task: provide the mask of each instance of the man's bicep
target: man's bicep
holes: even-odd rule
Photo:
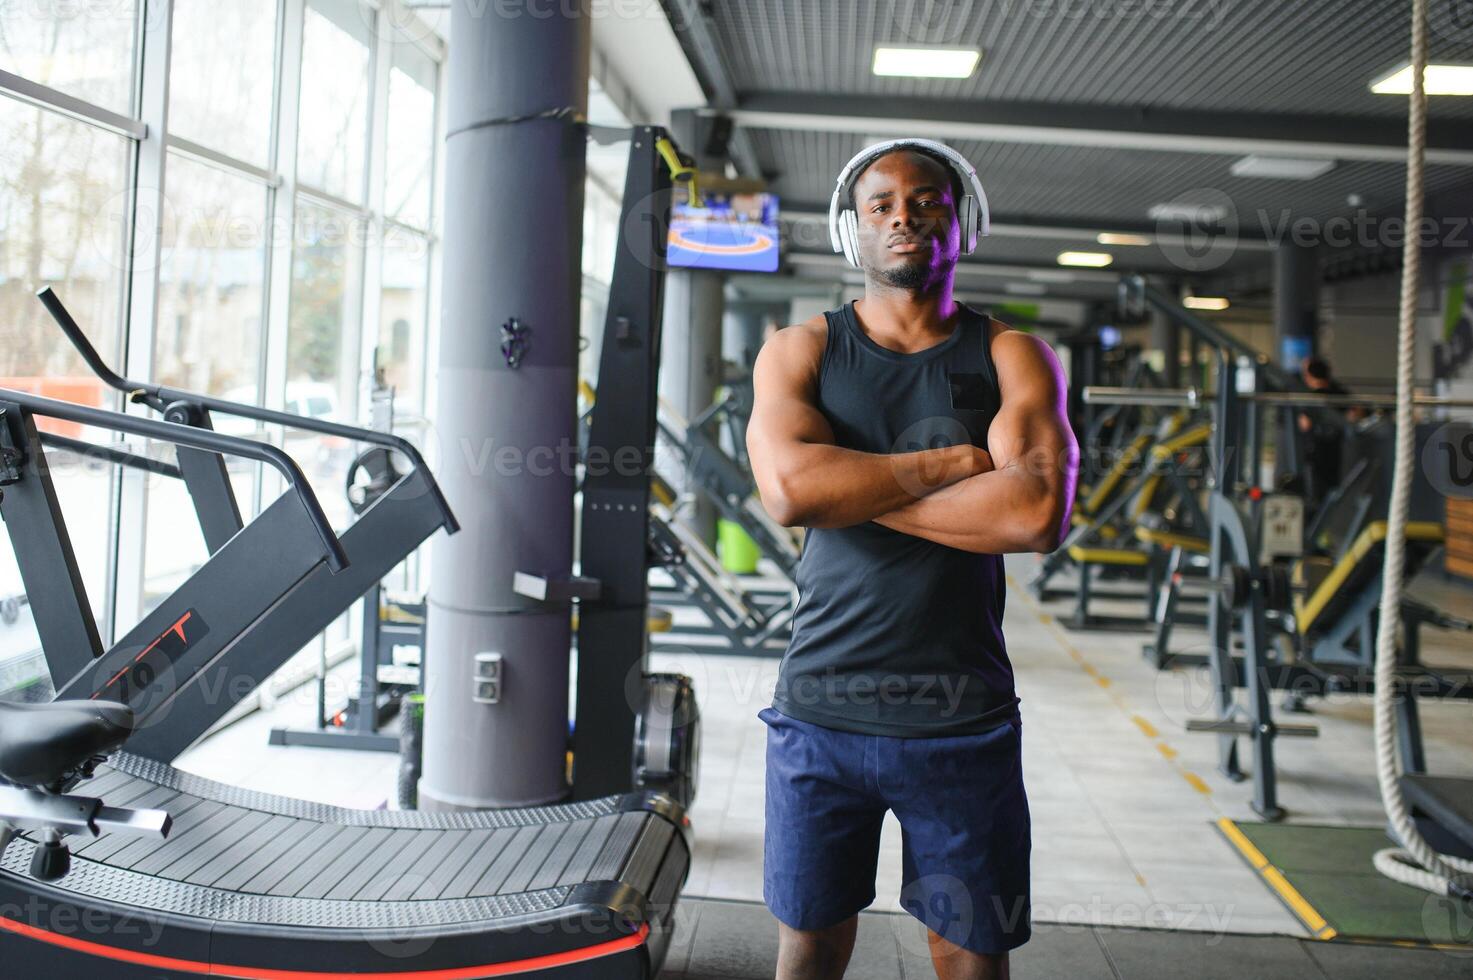
[[[781,346],[770,344],[762,350],[754,367],[754,404],[749,426],[749,442],[755,442],[767,450],[784,443],[799,442],[834,442],[831,426],[814,402],[817,373],[816,353],[809,346],[790,343]]]
[[[1000,468],[1027,460],[1041,463],[1047,460],[1063,468],[1071,465],[1077,449],[1067,415],[1067,396],[1062,370],[1056,357],[1046,344],[1022,334],[1008,337],[1005,344],[994,348],[1002,396],[1001,407],[989,430],[988,447],[996,467]]]
[[[813,402],[817,373],[818,352],[809,344],[788,342],[779,344],[771,342],[763,348],[754,367],[754,402],[747,435],[748,451],[755,479],[765,496],[774,494],[787,477],[796,472],[800,464],[794,450],[808,443],[834,443],[834,437],[829,423]]]

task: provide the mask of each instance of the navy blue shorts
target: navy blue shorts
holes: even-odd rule
[[[795,720],[768,706],[757,715],[767,724],[764,900],[776,918],[794,929],[809,930],[833,926],[873,904],[882,819],[892,809],[903,830],[903,907],[943,939],[977,953],[998,954],[1022,945],[1030,938],[1029,891],[1030,820],[1021,769],[1021,722],[1014,721],[977,735],[912,738],[886,737],[838,731]]]

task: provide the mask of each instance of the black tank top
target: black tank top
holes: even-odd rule
[[[1018,701],[1002,632],[1005,586],[1001,556],[969,553],[868,522],[845,528],[808,529],[797,574],[800,596],[790,644],[781,664],[773,705],[783,714],[821,726],[858,733],[910,737],[982,732],[1016,717]],[[818,403],[841,447],[886,455],[970,442],[985,449],[988,428],[1001,401],[990,345],[990,319],[964,306],[953,334],[936,346],[909,355],[884,348],[862,332],[851,303],[827,314],[827,340],[819,371]]]

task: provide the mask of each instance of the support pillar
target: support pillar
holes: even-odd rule
[[[1276,351],[1280,367],[1297,375],[1302,359],[1315,354],[1318,316],[1319,257],[1315,248],[1301,245],[1285,240],[1276,246],[1274,252],[1274,312]]]
[[[1180,388],[1181,331],[1175,322],[1159,310],[1153,310],[1151,314],[1150,329],[1150,341],[1152,348],[1160,351],[1162,356],[1162,384],[1168,388]]]
[[[425,810],[539,805],[565,797],[571,612],[567,604],[532,600],[512,591],[515,571],[553,578],[569,576],[572,567],[576,381],[585,136],[567,117],[499,121],[569,106],[580,116],[586,109],[590,26],[576,3],[546,17],[494,17],[473,0],[453,0],[447,107],[445,236],[438,406],[435,417],[440,483],[465,530],[434,545],[426,651],[424,761],[419,797]],[[524,354],[514,367],[503,353],[503,324],[515,317],[526,329]],[[500,655],[496,686],[475,682],[490,654]]]

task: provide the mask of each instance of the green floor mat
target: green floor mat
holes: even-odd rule
[[[1315,825],[1243,822],[1232,824],[1268,864],[1265,868],[1226,826],[1224,832],[1269,886],[1313,933],[1324,938],[1394,940],[1468,948],[1473,942],[1473,906],[1394,882],[1378,873],[1371,863],[1374,853],[1391,845],[1382,828],[1355,828]],[[1314,920],[1316,912],[1333,933]]]

